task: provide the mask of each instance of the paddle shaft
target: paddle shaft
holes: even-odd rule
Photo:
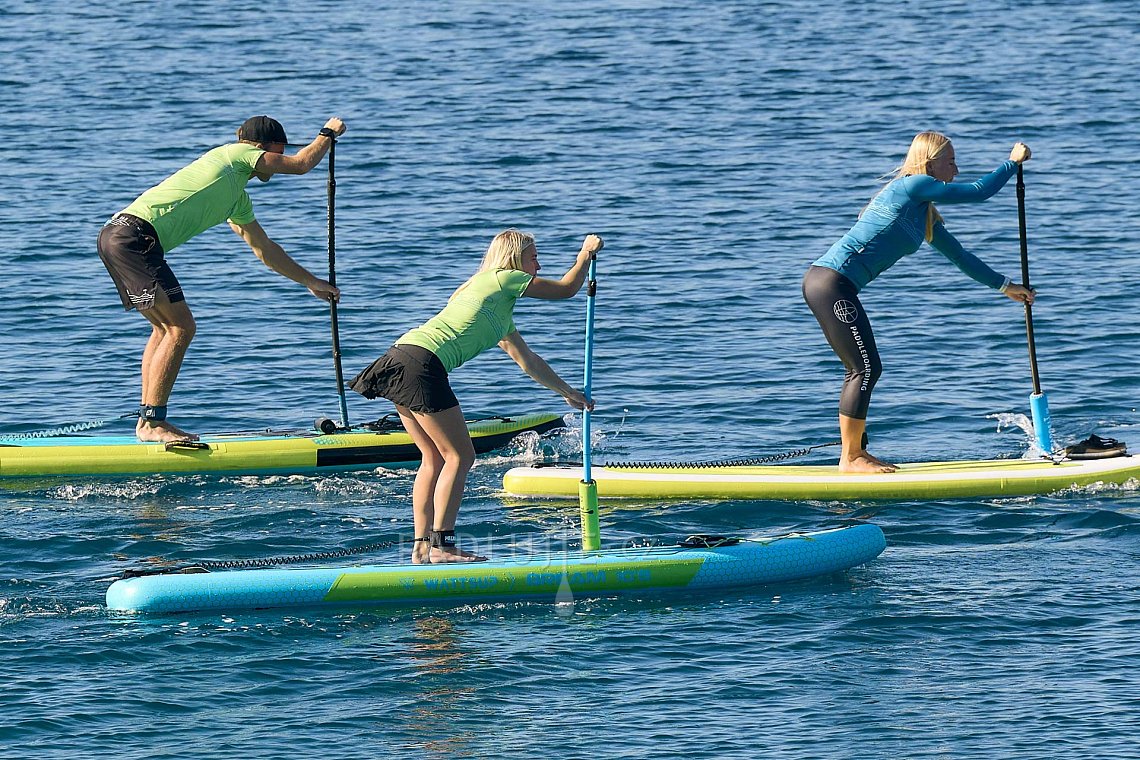
[[[594,551],[600,549],[600,535],[598,523],[598,509],[597,486],[592,478],[591,445],[591,410],[583,409],[583,479],[579,485],[579,496],[582,527],[582,547],[584,551]],[[584,372],[583,391],[588,400],[591,396],[592,386],[595,299],[597,287],[596,276],[596,262],[597,256],[595,251],[591,256],[588,272]]]
[[[586,323],[583,392],[587,398],[591,396],[593,363],[593,328],[595,312],[596,282],[596,254],[591,257],[588,274],[587,289]],[[592,462],[590,437],[591,419],[592,413],[586,408],[583,412],[583,480],[588,483],[592,481]]]
[[[1031,415],[1038,446],[1047,455],[1053,451],[1053,442],[1051,434],[1051,421],[1048,404],[1048,399],[1041,387],[1037,361],[1031,303],[1024,304],[1028,349],[1033,386],[1033,391],[1030,397]],[[1030,288],[1024,179],[1022,167],[1019,163],[1017,171],[1017,191],[1022,281],[1023,287]]]
[[[331,138],[328,156],[327,205],[328,215],[328,252],[329,274],[328,280],[331,285],[336,286],[335,254],[335,194],[336,190],[335,167],[335,154],[336,138]],[[330,300],[331,331],[335,378],[338,391],[341,414],[341,423],[344,428],[350,427],[343,376],[339,334],[337,304],[335,300]]]
[[[1022,285],[1028,289],[1030,285],[1025,200],[1025,187],[1022,167],[1019,163],[1017,171],[1017,181],[1016,185],[1018,208]],[[1038,396],[1042,393],[1037,361],[1031,303],[1024,303],[1027,340],[1034,394]]]

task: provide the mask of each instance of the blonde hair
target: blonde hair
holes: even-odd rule
[[[474,276],[489,270],[500,269],[522,270],[524,253],[530,248],[535,246],[535,239],[533,234],[510,228],[496,235],[490,244]],[[449,301],[469,285],[471,278],[459,286],[449,299]]]
[[[509,228],[496,235],[490,244],[482,260],[476,274],[493,269],[506,269],[521,270],[523,265],[523,254],[531,247],[535,246],[535,239],[532,234],[513,228]]]
[[[930,163],[940,156],[951,144],[950,139],[944,134],[934,131],[924,131],[914,137],[903,163],[893,173],[893,178],[924,174],[929,174]],[[925,240],[931,242],[933,235],[934,225],[943,220],[933,203],[929,203],[926,221]]]

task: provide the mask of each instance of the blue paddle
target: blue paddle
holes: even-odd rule
[[[1035,435],[1039,448],[1047,455],[1051,454],[1053,449],[1048,398],[1041,388],[1037,362],[1031,304],[1024,304],[1028,348],[1033,386],[1033,391],[1030,397],[1030,407]],[[1017,182],[1016,186],[1018,206],[1022,283],[1026,288],[1030,288],[1025,203],[1025,188],[1022,167],[1019,163],[1017,171]]]
[[[594,551],[600,549],[600,537],[598,521],[598,506],[597,483],[592,479],[591,446],[591,413],[589,409],[583,409],[583,478],[579,485],[579,497],[582,528],[582,551]],[[597,255],[596,250],[591,256],[588,273],[585,346],[584,379],[583,391],[587,398],[591,398],[594,319],[596,288],[596,263]]]

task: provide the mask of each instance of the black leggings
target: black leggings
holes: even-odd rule
[[[882,372],[882,367],[870,323],[859,299],[857,289],[849,279],[832,269],[812,265],[803,279],[803,297],[818,321],[829,344],[846,368],[845,380],[840,399],[839,412],[845,416],[865,420],[872,391]]]

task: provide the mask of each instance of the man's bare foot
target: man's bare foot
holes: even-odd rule
[[[487,561],[486,557],[479,556],[459,549],[453,546],[445,546],[443,547],[432,547],[430,550],[430,562],[434,564],[452,563],[459,562],[480,562]]]
[[[841,459],[839,465],[839,471],[846,473],[867,473],[871,474],[897,472],[897,466],[883,461],[865,451],[860,451],[849,459]]]
[[[151,421],[140,419],[136,426],[136,437],[143,442],[158,442],[165,443],[175,441],[198,441],[200,436],[185,432],[166,421]]]

